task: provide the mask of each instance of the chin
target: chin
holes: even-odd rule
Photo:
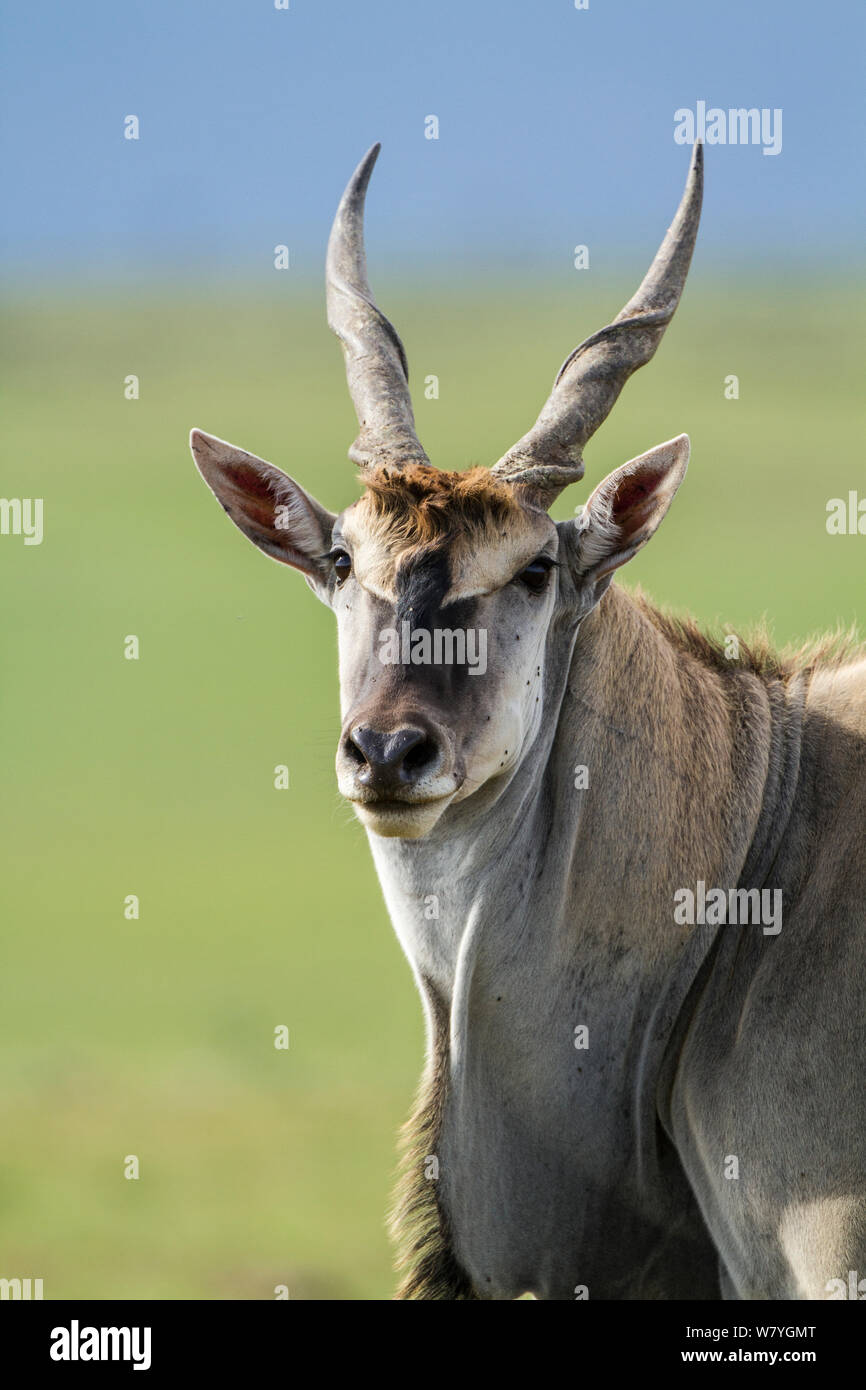
[[[431,802],[413,804],[408,802],[374,803],[353,802],[354,809],[361,822],[368,831],[382,838],[420,839],[427,835],[438,821],[450,802],[451,797],[443,797]]]

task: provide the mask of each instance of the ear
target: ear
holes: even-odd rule
[[[312,588],[326,601],[332,573],[331,563],[324,558],[330,548],[332,529],[336,518],[282,471],[262,460],[218,438],[193,428],[190,437],[190,447],[198,469],[228,515],[253,543],[272,558],[301,570]]]
[[[690,447],[688,435],[681,436],[659,445],[625,464],[605,478],[593,492],[573,525],[575,558],[575,577],[582,584],[596,585],[609,578],[615,570],[632,558],[648,541],[662,521],[685,475]]]

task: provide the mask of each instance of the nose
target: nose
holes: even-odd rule
[[[440,749],[434,738],[423,728],[407,725],[384,733],[359,723],[348,731],[344,744],[346,754],[357,766],[356,777],[358,782],[372,790],[384,792],[396,792],[410,788],[426,774],[433,772],[441,761]]]

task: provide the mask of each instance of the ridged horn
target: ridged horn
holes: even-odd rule
[[[675,217],[639,289],[611,323],[588,338],[573,351],[560,368],[552,390],[534,426],[491,468],[494,476],[537,493],[537,500],[548,507],[566,485],[583,477],[582,448],[606,418],[631,374],[651,359],[679,303],[694,248],[700,216],[703,184],[703,148],[696,142],[683,195]]]
[[[396,469],[409,462],[430,462],[417,437],[408,385],[408,366],[403,345],[395,329],[374,303],[367,277],[363,227],[365,198],[370,177],[381,147],[378,142],[372,146],[354,172],[339,204],[329,240],[326,265],[327,312],[329,326],[340,340],[344,354],[349,389],[361,430],[349,451],[349,457],[364,469],[384,463]]]

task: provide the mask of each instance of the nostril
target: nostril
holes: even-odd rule
[[[431,765],[435,763],[438,757],[438,747],[431,738],[427,737],[421,739],[417,744],[409,749],[403,758],[403,767],[406,773],[414,776],[418,776]]]
[[[362,735],[364,730],[360,727],[349,733],[344,741],[344,749],[347,757],[359,767],[365,765],[367,761],[366,756],[360,745],[356,740],[356,735]]]
[[[358,724],[347,731],[343,744],[344,756],[354,767],[354,776],[367,787],[394,790],[414,783],[439,764],[440,754],[437,741],[422,728],[405,724],[389,731],[380,731]]]

